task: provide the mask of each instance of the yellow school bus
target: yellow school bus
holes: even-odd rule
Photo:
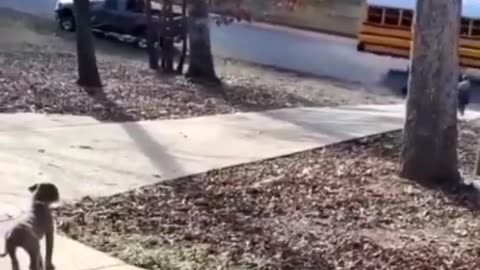
[[[358,36],[357,50],[382,55],[404,58],[409,58],[412,33],[413,14],[416,4],[416,0],[366,0],[363,5]],[[460,34],[460,43],[459,53],[461,67],[480,68],[480,0],[463,0],[462,14]]]

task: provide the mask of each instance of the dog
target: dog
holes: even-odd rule
[[[16,249],[19,247],[23,248],[28,254],[30,258],[29,270],[44,270],[41,254],[40,241],[45,235],[46,241],[46,251],[45,262],[46,270],[54,270],[55,268],[52,262],[54,231],[54,222],[50,207],[52,203],[58,202],[60,198],[58,189],[54,184],[46,182],[31,185],[28,189],[32,194],[32,199],[31,206],[25,217],[17,221],[7,232],[5,236],[5,253],[0,255],[0,257],[4,257],[9,256],[11,260],[12,270],[19,270],[19,263],[16,254]]]
[[[467,75],[463,74],[462,74],[458,76],[457,95],[457,108],[459,113],[463,116],[466,108],[470,101],[470,92],[471,84],[470,80]],[[406,84],[401,90],[402,95],[406,96],[408,91],[408,87]]]

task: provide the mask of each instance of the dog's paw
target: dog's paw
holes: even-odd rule
[[[52,264],[50,264],[46,266],[45,270],[55,270],[55,266]]]

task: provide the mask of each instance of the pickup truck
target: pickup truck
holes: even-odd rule
[[[145,5],[143,0],[90,0],[90,11],[92,27],[92,31],[108,36],[112,36],[123,41],[133,41],[139,48],[146,48],[147,26],[146,24]],[[56,19],[61,29],[67,31],[75,32],[75,14],[73,6],[73,0],[58,0],[55,10]],[[177,42],[184,28],[184,23],[181,14],[174,12],[173,27],[174,38]],[[161,29],[161,11],[152,6],[152,18],[156,29]],[[156,38],[162,44],[160,35],[160,39]]]

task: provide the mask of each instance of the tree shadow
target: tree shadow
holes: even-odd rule
[[[330,144],[332,140],[334,143],[353,140],[377,133],[381,133],[401,128],[403,121],[397,117],[385,115],[377,115],[373,118],[367,117],[360,117],[355,114],[355,108],[333,109],[333,113],[326,114],[327,108],[302,108],[295,111],[285,110],[262,112],[262,115],[276,121],[284,122],[293,125],[298,128],[293,130],[287,129],[277,132],[273,135],[276,139],[292,141],[293,140],[317,140],[320,144],[322,139],[331,138],[326,142]],[[300,134],[298,130],[302,131]]]
[[[168,153],[167,149],[151,136],[139,123],[135,122],[135,118],[127,113],[114,102],[109,99],[103,89],[99,88],[94,89],[90,88],[85,90],[94,100],[110,111],[113,118],[112,120],[118,122],[123,122],[120,125],[133,140],[142,152],[147,156],[151,163],[157,169],[162,172],[167,171],[183,172],[183,167]]]
[[[382,78],[379,84],[388,89],[397,96],[399,96],[403,97],[404,96],[401,91],[401,90],[408,82],[408,72],[401,70],[396,70],[390,69]]]
[[[254,85],[230,85],[220,81],[210,81],[197,78],[189,78],[187,79],[201,89],[204,93],[221,98],[228,105],[241,111],[245,111],[254,112],[292,107],[306,107],[321,106],[322,104],[298,95],[280,90],[276,91],[265,87]]]

